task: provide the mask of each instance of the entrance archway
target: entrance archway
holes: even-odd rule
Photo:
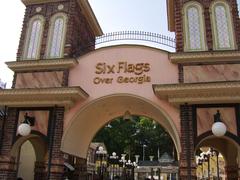
[[[12,157],[16,158],[17,164],[17,176],[27,180],[35,179],[45,175],[45,162],[47,154],[47,144],[45,140],[44,141],[44,136],[42,135],[31,134],[31,135],[24,137],[19,137],[17,141],[14,144],[10,153]]]
[[[114,94],[97,99],[93,101],[81,108],[78,112],[73,118],[69,124],[66,128],[62,139],[61,150],[66,153],[85,159],[87,156],[88,147],[96,133],[110,121],[115,118],[121,116],[128,110],[131,114],[135,115],[139,115],[149,117],[155,120],[163,126],[168,132],[172,138],[177,150],[178,154],[181,150],[179,135],[176,126],[171,119],[169,115],[165,112],[161,108],[150,101],[146,99],[139,96],[128,94]]]
[[[209,147],[217,150],[223,156],[225,164],[225,173],[228,179],[229,178],[236,178],[238,177],[238,173],[239,153],[239,144],[231,137],[234,137],[234,135],[228,132],[227,133],[227,134],[221,138],[213,136],[214,135],[209,135],[206,137],[201,139],[198,143],[196,147],[196,151],[197,150],[202,147]],[[210,133],[206,133],[205,135],[209,134]],[[210,174],[211,174],[211,172],[207,172]],[[207,170],[210,171],[211,171],[211,169]]]

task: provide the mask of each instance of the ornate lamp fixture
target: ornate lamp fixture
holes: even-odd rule
[[[133,118],[130,112],[128,111],[126,111],[123,116],[123,120],[128,121],[133,121]]]
[[[225,135],[226,131],[226,129],[227,129],[225,124],[223,123],[221,119],[221,115],[218,109],[217,112],[214,116],[214,124],[212,126],[212,132],[215,136],[220,137]]]
[[[34,126],[35,122],[35,117],[32,117],[28,116],[27,112],[24,117],[24,121],[18,126],[17,132],[22,136],[28,136],[31,132],[31,126]]]
[[[99,146],[97,151],[96,152],[96,156],[97,154],[99,161],[100,159],[100,167],[98,167],[99,169],[99,174],[102,180],[103,178],[104,180],[105,165],[103,162],[103,160],[104,162],[107,155],[107,151],[105,150],[104,149],[102,146]]]
[[[117,152],[113,152],[111,156],[109,157],[110,163],[114,165],[118,164],[119,158],[116,153]]]

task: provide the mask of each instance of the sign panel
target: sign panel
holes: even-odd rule
[[[110,64],[103,62],[96,63],[95,70],[96,77],[94,77],[93,82],[95,84],[112,84],[114,80],[115,82],[120,84],[125,83],[131,83],[142,84],[147,82],[151,82],[151,77],[146,74],[147,73],[151,70],[151,67],[149,63],[137,63],[135,64],[129,63],[125,61],[120,61],[114,64]],[[115,77],[114,77],[110,75],[115,75],[117,74],[119,76]]]

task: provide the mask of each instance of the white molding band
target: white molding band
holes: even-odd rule
[[[224,82],[204,83],[200,83],[178,84],[157,85],[153,85],[153,89],[156,96],[173,104],[178,104],[176,105],[188,103],[189,104],[203,104],[226,103],[239,103],[240,101],[240,81],[235,81],[237,82]]]
[[[50,70],[57,70],[61,69],[62,70],[71,68],[78,64],[78,61],[75,59],[70,58],[72,59],[56,59],[38,60],[25,60],[6,62],[6,63],[9,69],[10,68],[12,71],[17,72],[35,71]]]
[[[206,63],[207,64],[211,63],[224,62],[240,62],[240,52],[238,51],[217,51],[213,52],[193,52],[175,53],[169,53],[169,58],[173,64],[197,64],[201,63],[202,64]]]
[[[49,88],[27,89],[8,89],[0,90],[0,106],[24,107],[42,107],[58,105],[60,106],[64,106],[68,108],[72,106],[78,101],[84,100],[87,99],[89,95],[82,89],[79,87],[61,87],[59,88]]]

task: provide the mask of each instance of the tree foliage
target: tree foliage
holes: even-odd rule
[[[140,161],[143,156],[143,145],[146,145],[145,150],[145,160],[148,160],[150,155],[153,155],[155,160],[165,152],[168,152],[172,157],[175,150],[174,145],[172,140],[168,133],[162,126],[151,119],[141,116],[134,116],[132,120],[127,121],[122,118],[117,118],[103,128],[98,132],[92,142],[104,142],[106,146],[109,153],[116,152],[119,156],[124,153],[128,155],[134,161],[134,155],[140,155]]]

